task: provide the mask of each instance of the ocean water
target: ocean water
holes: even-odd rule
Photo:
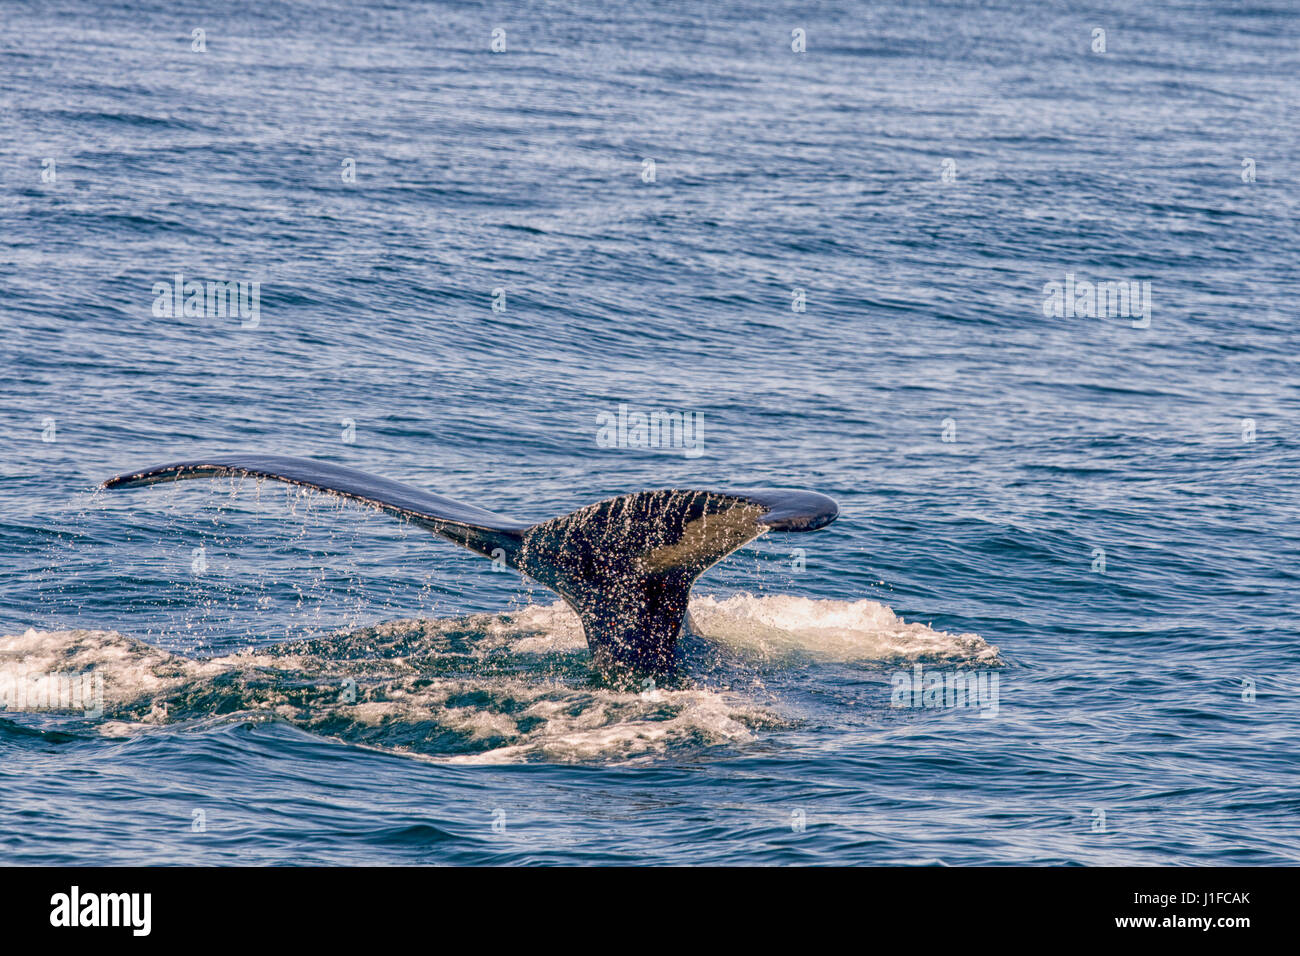
[[[0,716],[0,860],[7,863],[1295,864],[1300,861],[1299,341],[1300,11],[1293,2],[795,3],[112,3],[4,3],[0,48],[0,676],[89,675],[103,712],[9,706]],[[350,504],[269,482],[214,480],[96,494],[96,484],[118,471],[224,451],[303,455],[364,469],[511,515],[539,520],[640,488],[806,487],[837,498],[840,520],[811,535],[767,535],[710,570],[694,589],[690,622],[707,661],[677,685],[620,691],[594,678],[578,622],[552,594],[419,530]],[[604,447],[598,424],[619,407],[690,415],[692,447]],[[171,314],[157,302],[178,273],[184,281],[260,283],[244,315]],[[1088,308],[1081,282],[1133,282],[1149,309]],[[1072,309],[1052,309],[1051,283],[1069,283]]]

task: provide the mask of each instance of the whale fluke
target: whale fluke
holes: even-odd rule
[[[675,666],[678,640],[692,584],[709,566],[767,531],[802,532],[824,527],[838,516],[838,505],[827,496],[807,491],[780,489],[724,491],[666,489],[628,493],[534,525],[347,467],[295,457],[236,455],[167,464],[114,476],[101,486],[110,490],[175,480],[236,475],[273,479],[353,499],[418,524],[472,551],[506,564],[558,593],[579,615],[595,666],[609,679],[632,680],[669,671]]]

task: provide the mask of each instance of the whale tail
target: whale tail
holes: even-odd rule
[[[828,525],[839,513],[834,500],[812,492],[780,489],[737,491],[673,490],[644,491],[612,498],[537,524],[516,521],[477,507],[350,468],[307,459],[276,456],[225,456],[163,465],[112,477],[101,487],[117,489],[174,480],[231,475],[273,479],[356,500],[419,525],[470,550],[513,568],[558,593],[579,615],[596,668],[610,680],[629,681],[670,671],[676,665],[677,643],[692,584],[709,566],[767,531],[809,531]]]

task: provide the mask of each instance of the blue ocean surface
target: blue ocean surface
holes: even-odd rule
[[[1300,256],[1300,9],[1292,0],[1117,2],[452,3],[59,1],[2,4],[0,49],[0,694],[0,862],[11,864],[1300,864]],[[107,493],[95,488],[118,471],[224,452],[296,455],[350,466],[531,521],[639,489],[792,486],[832,495],[841,517],[820,532],[765,536],[711,569],[694,588],[689,621],[715,661],[678,683],[621,690],[594,676],[578,619],[548,590],[376,511],[274,482],[223,478]],[[613,418],[658,413],[690,425],[655,442],[600,431]],[[243,309],[187,308],[192,283],[234,283]],[[18,695],[42,681],[85,682],[84,710]]]

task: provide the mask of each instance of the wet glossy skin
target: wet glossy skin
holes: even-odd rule
[[[279,456],[234,455],[171,463],[116,476],[103,483],[104,489],[120,489],[166,481],[232,475],[274,479],[353,499],[420,525],[481,555],[498,559],[560,594],[579,615],[597,670],[608,680],[623,683],[672,672],[678,660],[678,642],[692,584],[709,566],[767,531],[807,531],[826,526],[838,516],[838,505],[825,495],[800,490],[766,489],[732,492],[669,489],[634,493],[603,501],[534,525],[351,468],[308,459]]]

